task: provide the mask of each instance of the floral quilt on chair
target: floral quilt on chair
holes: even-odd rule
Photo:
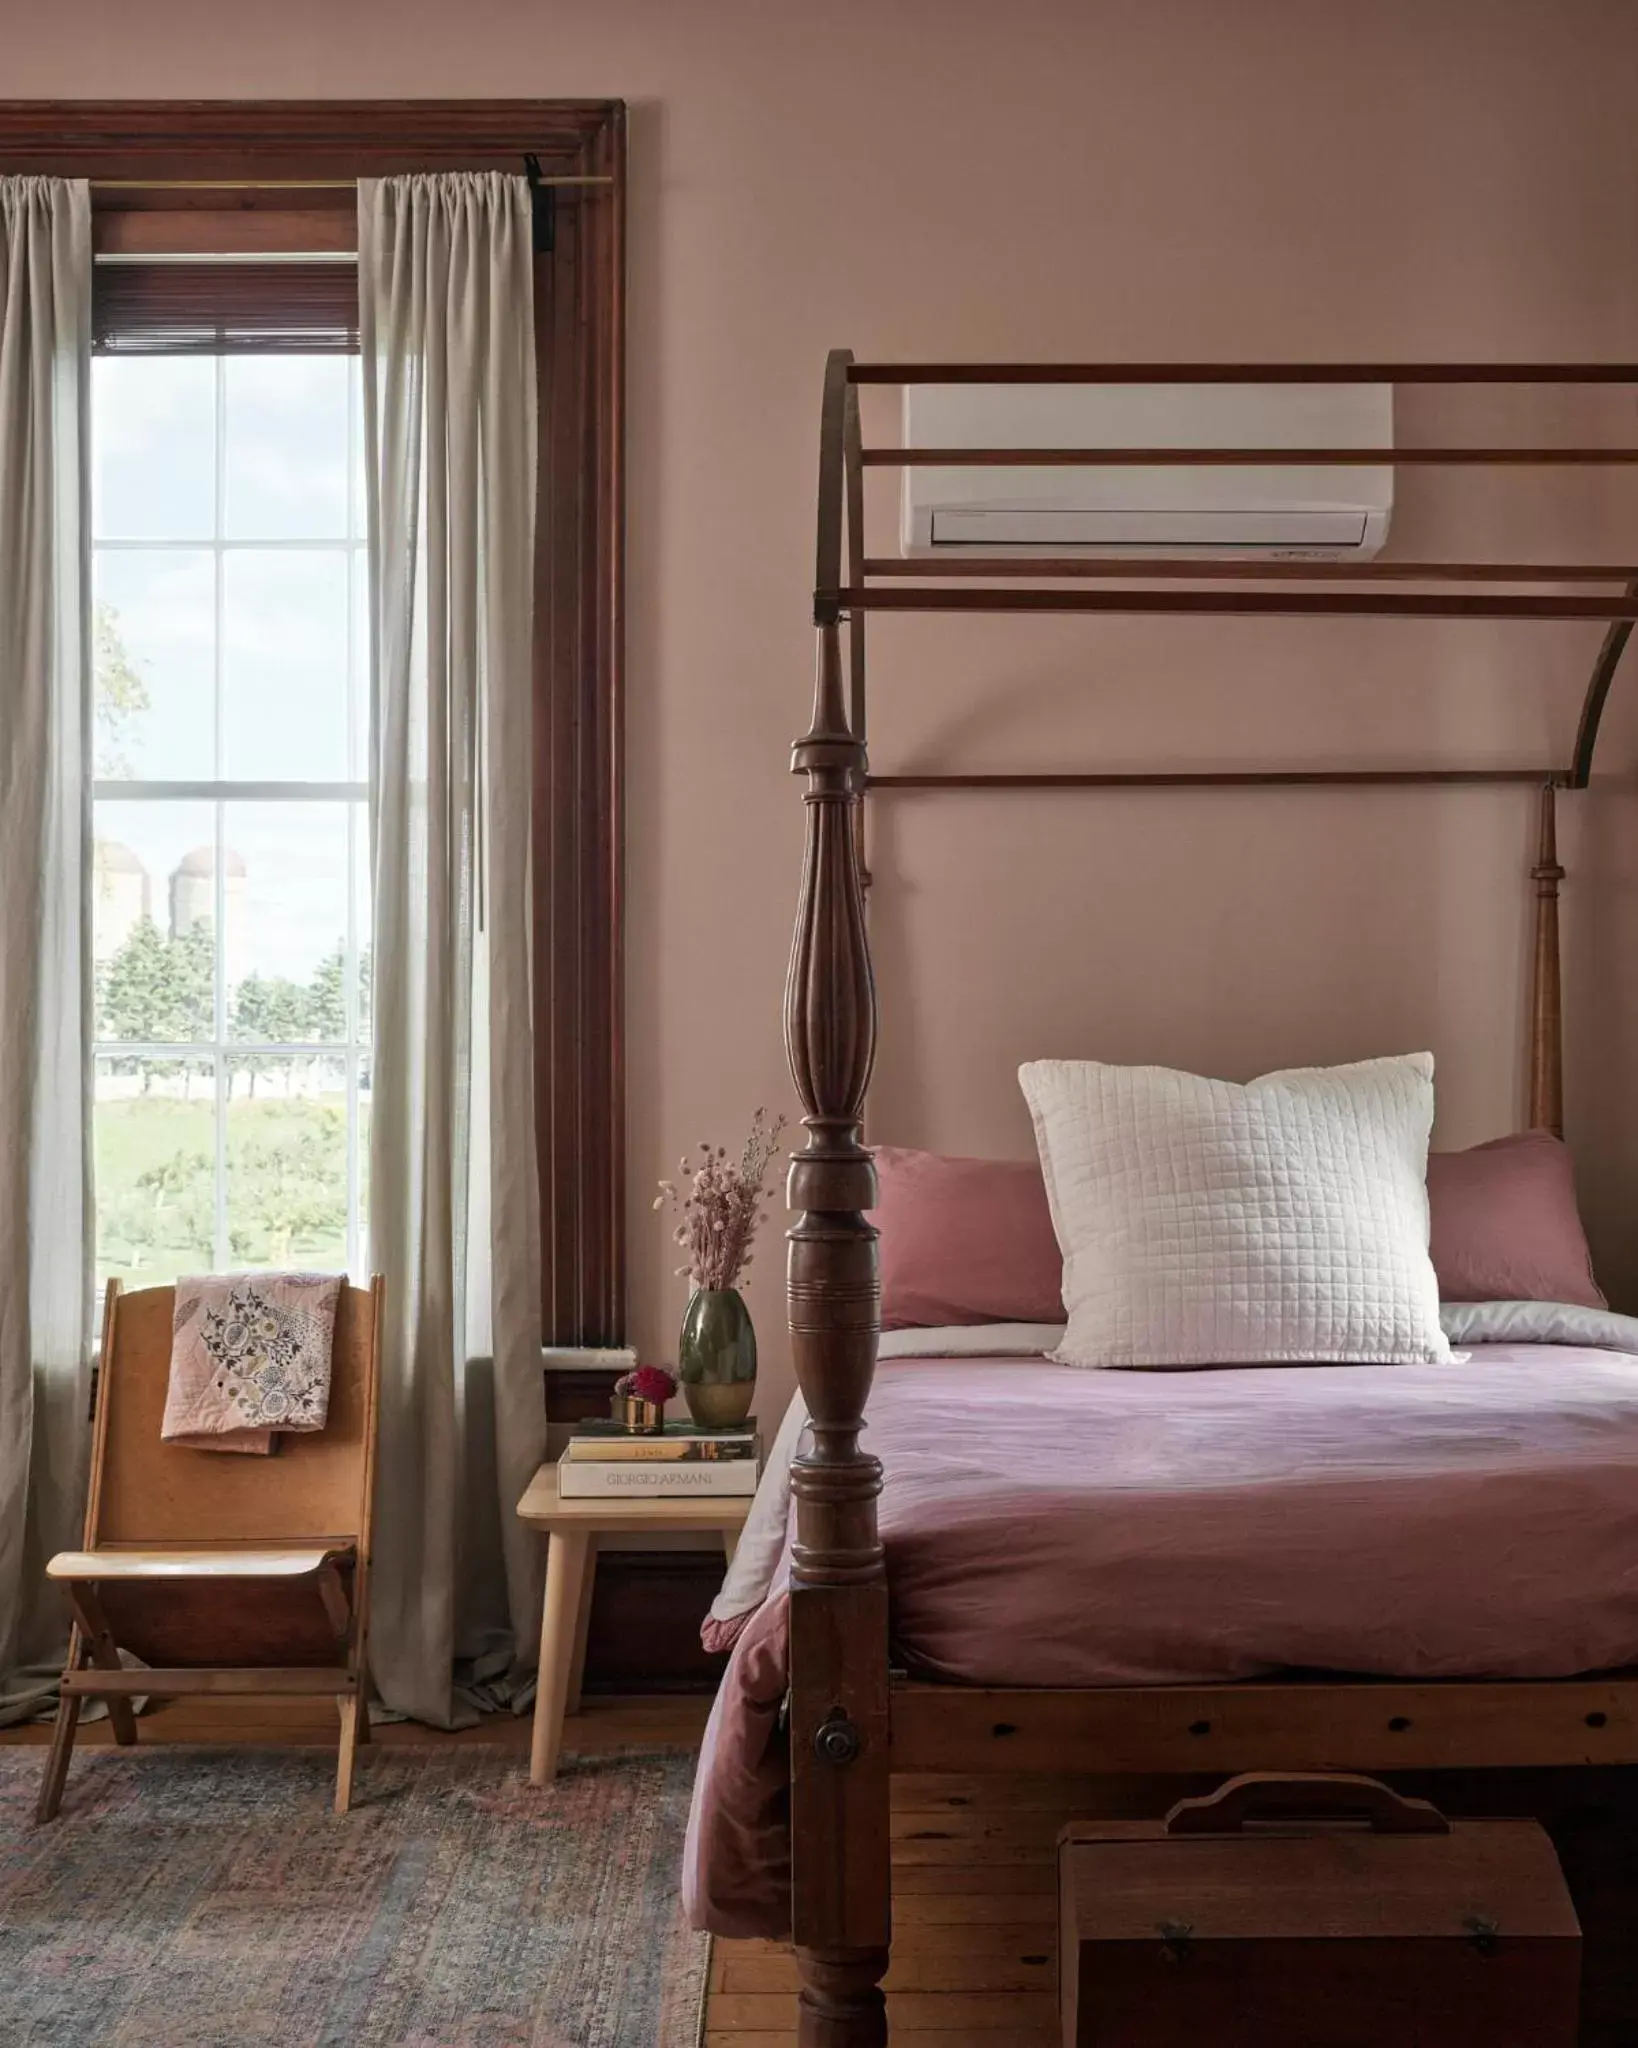
[[[267,1455],[275,1448],[277,1433],[322,1431],[328,1414],[333,1333],[342,1280],[338,1275],[291,1273],[180,1277],[176,1283],[172,1351],[161,1439],[189,1448]]]

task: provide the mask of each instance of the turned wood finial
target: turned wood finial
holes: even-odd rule
[[[1531,871],[1536,897],[1531,1005],[1529,1126],[1563,1135],[1562,1082],[1562,1011],[1558,904],[1560,884],[1566,872],[1557,858],[1555,788],[1550,782],[1541,791],[1538,859]]]
[[[793,750],[793,770],[807,777],[807,850],[784,1006],[787,1050],[808,1138],[789,1169],[789,1311],[798,1376],[812,1416],[818,1462],[848,1462],[855,1458],[864,1402],[873,1374],[880,1305],[875,1232],[863,1216],[876,1200],[875,1166],[859,1139],[863,1107],[876,1047],[876,1004],[857,851],[856,821],[863,750],[849,724],[839,625],[821,628],[812,725]]]

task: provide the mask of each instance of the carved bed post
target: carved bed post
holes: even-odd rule
[[[1560,884],[1567,872],[1558,862],[1556,844],[1555,789],[1549,781],[1542,789],[1538,857],[1531,873],[1536,886],[1530,1052],[1529,1126],[1563,1135],[1562,1082],[1562,1019],[1558,903]]]
[[[801,1980],[800,2048],[881,2048],[888,2036],[881,1984],[890,1941],[887,1590],[875,1512],[881,1466],[858,1445],[880,1330],[876,1233],[862,1214],[876,1201],[875,1167],[860,1142],[862,1109],[875,1049],[877,1019],[855,830],[865,758],[847,716],[839,622],[821,625],[813,727],[793,750],[793,772],[807,777],[805,864],[785,1002],[786,1042],[808,1136],[789,1173],[788,1304],[796,1371],[811,1416],[813,1447],[792,1469],[797,1511],[790,1602],[793,1929]]]

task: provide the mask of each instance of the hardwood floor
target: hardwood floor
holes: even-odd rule
[[[1096,1778],[943,1776],[895,1777],[892,1828],[895,1941],[886,1985],[893,2042],[928,2048],[1054,2048],[1057,2043],[1055,1841],[1067,1815],[1134,1810],[1143,1794]],[[714,1950],[706,2026],[706,2048],[790,2048],[796,2038],[794,1960],[782,1943],[717,1941]]]

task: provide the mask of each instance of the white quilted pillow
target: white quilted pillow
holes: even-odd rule
[[[1422,1053],[1334,1068],[1284,1071],[1240,1085],[1158,1068],[1047,1060],[1023,1065],[1019,1078],[1031,1110],[1064,1270],[1068,1327],[1055,1359],[1072,1365],[1130,1367],[1299,1362],[1414,1364],[1449,1360],[1428,1242],[1426,1160],[1433,1113],[1432,1056]]]

